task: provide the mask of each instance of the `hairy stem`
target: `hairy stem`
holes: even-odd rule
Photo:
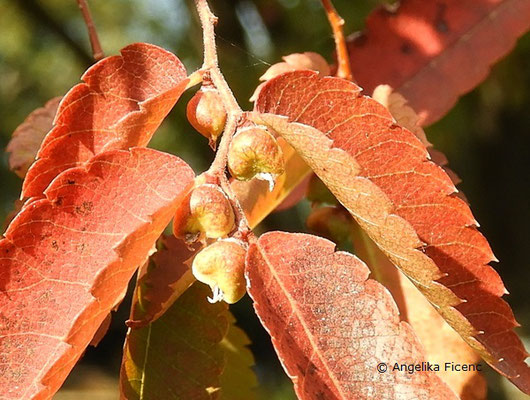
[[[218,59],[215,38],[214,26],[217,22],[217,17],[212,13],[206,0],[195,0],[195,2],[203,30],[204,54],[204,60],[202,70],[206,72],[208,77],[219,92],[222,99],[227,115],[227,121],[214,161],[209,170],[209,175],[224,175],[229,147],[231,141],[242,115],[242,111],[224,77],[220,71],[218,65]]]
[[[226,167],[229,147],[234,134],[243,115],[244,114],[219,68],[214,28],[217,22],[217,18],[212,12],[208,4],[207,0],[195,0],[195,4],[199,15],[203,32],[204,54],[204,59],[202,69],[204,81],[213,84],[218,91],[220,95],[227,114],[227,120],[215,158],[212,164],[206,174],[216,179],[231,201],[236,215],[236,221],[239,234],[243,235],[245,239],[253,238],[242,208],[233,192],[226,175]]]
[[[98,61],[105,57],[99,40],[99,39],[92,17],[86,0],[76,0],[83,16],[87,28],[92,49],[93,57],[95,61]]]
[[[338,64],[337,76],[344,79],[350,80],[354,79],[351,71],[346,41],[343,30],[344,21],[337,12],[331,0],[321,0],[323,6],[325,10],[332,29],[335,42]]]

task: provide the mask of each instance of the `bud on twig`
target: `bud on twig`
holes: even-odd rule
[[[246,282],[244,276],[246,250],[241,241],[233,239],[222,239],[212,244],[199,252],[195,257],[192,264],[192,271],[197,280],[211,286],[214,295],[210,302],[224,301],[230,304],[237,302],[243,297],[246,291]]]
[[[255,177],[271,181],[284,172],[284,160],[281,148],[274,137],[265,129],[260,127],[253,126],[243,128],[237,132],[232,141],[228,154],[228,167],[232,176],[239,180],[249,180]]]

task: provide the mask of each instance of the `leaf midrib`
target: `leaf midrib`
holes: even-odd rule
[[[343,400],[348,400],[348,399],[343,392],[340,384],[335,375],[330,369],[327,363],[315,341],[311,332],[301,315],[303,315],[297,306],[295,301],[283,284],[271,262],[269,260],[266,254],[258,248],[265,261],[269,266],[273,277],[286,297],[294,313],[300,322],[313,349],[314,354],[316,354],[322,363],[335,387]]]

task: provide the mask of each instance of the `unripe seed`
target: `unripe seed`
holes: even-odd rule
[[[208,238],[219,238],[227,236],[234,228],[235,224],[235,218],[231,203],[225,194],[218,186],[210,184],[202,184],[194,189],[175,214],[173,228],[175,236],[186,239],[188,241],[192,241],[203,233]]]
[[[214,147],[218,137],[222,132],[226,122],[227,114],[220,95],[216,89],[203,87],[191,98],[187,105],[187,117],[189,122],[195,129],[209,140],[211,146]]]
[[[239,180],[249,180],[255,177],[268,180],[273,179],[284,172],[284,162],[283,153],[279,145],[276,140],[268,131],[263,128],[254,126],[244,128],[238,131],[231,142],[228,154],[228,166],[232,176]]]
[[[246,282],[244,277],[244,273],[246,250],[242,243],[234,239],[222,239],[201,250],[195,257],[192,264],[192,272],[196,279],[210,286],[214,294],[213,299],[208,299],[212,302],[223,300],[229,304],[233,304],[242,298],[246,291]]]

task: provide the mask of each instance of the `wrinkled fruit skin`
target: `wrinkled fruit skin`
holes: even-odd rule
[[[240,300],[246,292],[246,282],[244,276],[246,249],[241,243],[233,239],[222,239],[201,250],[195,257],[192,264],[192,272],[196,279],[210,286],[214,292],[216,286],[222,291],[223,295],[222,299],[227,303],[232,304]]]
[[[200,133],[210,140],[210,144],[214,143],[222,132],[226,122],[227,114],[222,101],[221,97],[216,89],[206,88],[201,88],[190,100],[187,105],[187,118],[191,125]]]
[[[274,178],[284,172],[284,162],[283,153],[275,138],[265,129],[258,127],[247,127],[238,131],[234,137],[230,146],[228,157],[228,167],[233,177],[239,180],[249,180],[257,176],[268,174]]]
[[[190,241],[191,238],[201,236],[203,233],[205,237],[213,239],[225,237],[234,229],[235,223],[235,218],[232,206],[229,200],[223,192],[218,186],[210,184],[203,184],[193,189],[191,193],[180,206],[175,215],[173,226],[175,236]]]

